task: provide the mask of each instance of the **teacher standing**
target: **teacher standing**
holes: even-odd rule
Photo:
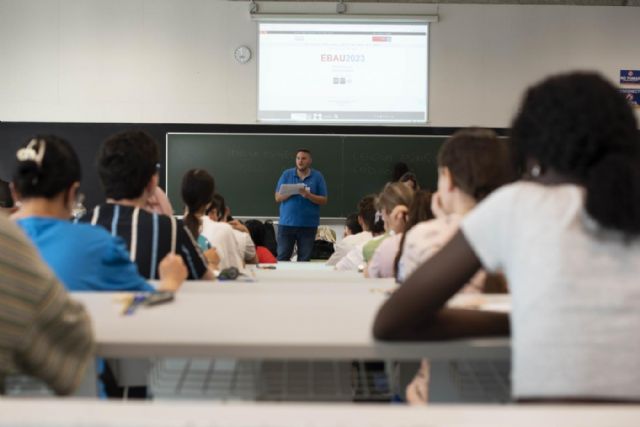
[[[278,246],[278,261],[289,261],[292,255],[294,244],[297,244],[298,261],[309,261],[311,254],[320,217],[319,213],[320,205],[325,205],[328,201],[326,184],[322,173],[311,168],[312,160],[311,152],[306,149],[299,149],[296,153],[296,167],[285,170],[278,181],[276,188],[275,199],[277,203],[281,203],[280,208],[280,215],[277,240]],[[305,186],[299,189],[298,194],[286,195],[282,193],[281,188],[282,184],[301,184]]]

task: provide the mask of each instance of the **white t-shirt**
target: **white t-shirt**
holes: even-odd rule
[[[376,240],[382,239],[388,237],[385,233],[360,243],[351,249],[336,265],[336,270],[341,271],[358,271],[361,266],[364,266],[365,262],[363,251],[365,245],[371,241]]]
[[[207,216],[202,216],[202,234],[216,250],[220,258],[219,270],[233,266],[241,270],[244,265],[241,253],[244,253],[238,247],[236,239],[232,228],[229,224],[222,222],[217,222],[212,220]]]
[[[351,249],[360,244],[363,244],[372,239],[372,234],[368,231],[365,231],[358,233],[344,237],[341,241],[334,244],[334,252],[325,264],[329,265],[336,265],[342,258],[348,254]]]
[[[487,271],[504,271],[512,293],[511,327],[512,331],[513,393],[516,398],[571,396],[640,399],[640,241],[626,242],[621,233],[600,228],[584,212],[584,189],[575,185],[545,186],[529,182],[520,182],[500,188],[466,216],[462,223],[461,230]]]
[[[255,261],[256,257],[256,250],[255,245],[249,233],[244,232],[239,230],[233,229],[233,233],[236,241],[240,256],[247,262],[251,262]]]

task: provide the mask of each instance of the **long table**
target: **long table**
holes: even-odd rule
[[[213,426],[230,427],[260,426],[265,427],[324,427],[355,426],[388,427],[441,426],[452,427],[499,426],[537,427],[545,425],[595,427],[608,425],[636,427],[640,418],[640,406],[611,405],[607,406],[566,405],[480,406],[457,405],[453,406],[436,405],[423,408],[409,408],[397,405],[309,404],[239,404],[167,402],[123,402],[86,400],[0,399],[0,427],[24,427],[28,426],[49,427],[85,427],[98,425],[102,427],[209,427]]]
[[[434,359],[450,359],[463,355],[467,359],[508,359],[510,352],[508,338],[474,339],[416,343],[409,342],[389,343],[374,341],[371,329],[376,312],[386,297],[385,293],[366,289],[350,292],[286,292],[252,291],[244,287],[226,289],[213,284],[207,292],[178,292],[175,302],[150,308],[142,307],[130,316],[122,315],[121,295],[112,293],[76,293],[75,297],[85,304],[93,319],[98,355],[106,357],[204,357],[314,359],[379,359],[412,360],[427,357]],[[485,305],[508,303],[508,298],[485,296]]]
[[[304,271],[294,270],[258,271],[253,282],[190,281],[185,283],[172,303],[151,308],[141,307],[131,316],[122,315],[122,294],[104,293],[76,293],[75,297],[85,304],[93,319],[98,356],[119,359],[181,358],[310,361],[378,360],[411,361],[426,357],[433,361],[466,360],[508,360],[510,356],[509,340],[505,338],[495,339],[478,339],[423,343],[385,343],[375,341],[371,334],[373,320],[378,309],[396,285],[392,279],[365,279],[357,273],[347,275],[325,269]],[[459,296],[452,303],[508,310],[509,298],[492,296]],[[122,384],[144,384],[147,363],[118,363],[119,375]],[[331,280],[313,275],[313,271],[321,274],[330,273]]]

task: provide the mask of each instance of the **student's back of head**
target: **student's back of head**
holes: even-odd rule
[[[14,171],[13,181],[15,188],[21,199],[40,198],[51,199],[68,190],[81,180],[81,167],[77,155],[67,141],[51,135],[35,137],[26,143],[17,153],[17,164]],[[65,202],[69,197],[65,195]]]
[[[262,222],[258,220],[253,219],[251,220],[247,220],[244,225],[246,226],[253,241],[256,247],[259,246],[265,246],[265,226]]]
[[[112,136],[103,143],[98,154],[98,172],[107,198],[116,200],[131,199],[136,199],[142,196],[146,188],[158,171],[158,149],[154,140],[146,132],[136,131],[127,131]]]
[[[439,178],[439,193],[441,189],[441,181],[443,170],[447,170],[454,186],[477,202],[480,201],[495,189],[509,182],[514,178],[511,155],[507,141],[498,138],[495,132],[488,129],[476,128],[468,128],[455,132],[442,146],[438,154],[437,162],[440,173]]]
[[[529,169],[534,177],[552,173],[567,181],[576,183],[586,188],[586,212],[601,225],[631,235],[640,235],[640,136],[635,116],[624,96],[611,84],[595,73],[572,73],[550,77],[527,91],[520,109],[512,124],[512,139],[520,165]]]
[[[414,192],[410,187],[399,182],[387,184],[379,194],[376,199],[376,206],[378,210],[385,210],[390,213],[397,205],[410,206],[413,200]]]
[[[376,200],[376,207],[381,213],[386,223],[385,227],[388,231],[403,232],[406,222],[408,210],[413,201],[414,191],[411,187],[399,182],[386,184]]]
[[[374,234],[379,233],[383,230],[383,226],[380,225],[381,221],[378,221],[376,214],[377,210],[375,204],[376,195],[367,195],[360,200],[358,204],[358,215],[362,220],[364,229],[373,233]]]
[[[363,231],[361,226],[358,220],[358,213],[352,213],[347,216],[345,223],[345,235],[352,235],[357,234]]]
[[[183,220],[186,227],[188,228],[192,235],[197,237],[200,233],[200,218],[210,206],[215,190],[215,183],[213,178],[207,171],[200,169],[191,169],[184,174],[182,182],[181,194],[186,210]]]

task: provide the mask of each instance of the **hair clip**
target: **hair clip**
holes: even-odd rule
[[[32,161],[36,163],[38,167],[41,167],[43,159],[45,154],[46,148],[46,144],[44,140],[32,139],[27,146],[18,150],[16,154],[17,159],[22,162],[28,161]],[[39,145],[38,150],[35,148]]]
[[[382,213],[380,210],[377,210],[375,214],[375,221],[376,223],[383,220]]]

